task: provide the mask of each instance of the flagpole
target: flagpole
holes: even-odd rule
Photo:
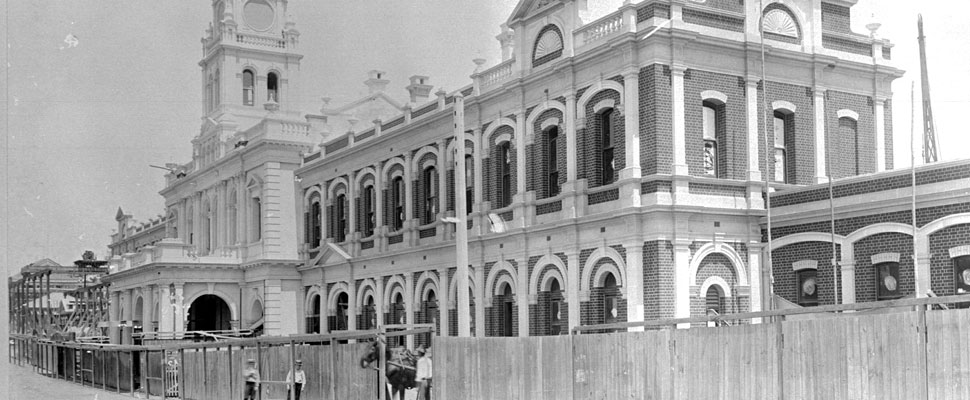
[[[770,122],[769,115],[770,110],[768,104],[767,98],[768,94],[767,85],[765,60],[764,23],[759,21],[761,59],[762,99],[765,114],[764,117],[764,134],[765,166],[764,170],[765,204],[767,223],[767,248],[765,264],[768,272],[768,293],[769,309],[774,307],[773,267],[772,262],[772,228],[770,198],[770,179],[771,171],[769,171],[769,160],[772,152],[770,152],[768,127]],[[762,13],[764,9],[764,0],[760,0],[759,6]]]
[[[911,151],[911,205],[913,252],[913,261],[914,275],[916,282],[915,286],[921,290],[927,289],[920,285],[921,277],[920,270],[918,266],[917,226],[916,209],[916,176],[915,153],[915,143],[916,139],[915,132],[915,83],[911,80],[911,139],[910,143]],[[917,290],[916,297],[925,297],[927,293],[921,293]]]

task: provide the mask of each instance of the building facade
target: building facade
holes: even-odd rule
[[[300,79],[299,31],[286,18],[284,0],[214,1],[214,22],[204,41],[203,76],[207,119],[194,143],[193,161],[173,169],[165,189],[167,239],[114,259],[112,325],[139,319],[148,330],[259,329],[268,334],[365,329],[387,324],[434,323],[445,336],[457,333],[456,229],[468,230],[470,309],[474,336],[558,335],[577,325],[738,312],[835,302],[832,279],[854,290],[840,289],[838,302],[870,300],[876,283],[863,259],[895,263],[899,281],[924,269],[887,255],[901,240],[905,172],[893,170],[891,82],[903,73],[891,65],[891,42],[849,29],[851,1],[772,0],[763,10],[754,1],[520,1],[497,37],[504,59],[492,67],[476,70],[469,86],[427,100],[432,88],[424,76],[411,77],[410,101],[397,102],[385,93],[381,71],[370,71],[368,99],[304,115],[288,102]],[[919,207],[943,207],[923,216],[917,237],[953,237],[929,246],[956,248],[967,243],[966,193],[951,189],[965,182],[966,162],[923,167],[919,185]],[[893,295],[924,295],[922,287],[946,294],[955,270],[929,252],[930,281],[901,285]],[[831,234],[824,241],[828,179],[836,180],[836,244],[843,247],[838,276],[831,275]],[[467,222],[454,224],[456,163],[464,164]],[[771,182],[774,264],[767,264],[765,180]],[[796,295],[814,269],[817,301]],[[893,247],[883,249],[882,230],[867,225],[892,222]],[[885,203],[866,203],[875,195],[891,198]],[[456,160],[456,146],[465,148],[465,160]],[[462,140],[456,140],[455,126],[464,126]]]

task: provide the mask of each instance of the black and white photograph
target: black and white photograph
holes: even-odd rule
[[[959,126],[970,109],[970,6],[955,0],[193,0],[0,0],[3,115],[0,139],[0,259],[7,281],[0,290],[0,399],[164,400],[739,399],[970,399],[970,128]]]

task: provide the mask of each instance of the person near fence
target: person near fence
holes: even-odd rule
[[[247,362],[247,366],[243,372],[245,384],[244,395],[244,400],[257,400],[257,391],[260,384],[260,376],[258,371],[256,368],[256,361],[250,358]]]
[[[306,377],[305,372],[302,368],[302,360],[295,360],[295,374],[294,370],[290,370],[287,375],[286,381],[289,394],[288,398],[294,400],[300,400],[302,393],[306,387]]]
[[[415,380],[418,386],[417,400],[430,400],[431,396],[432,369],[431,352],[420,345],[416,351],[420,358],[417,360]]]

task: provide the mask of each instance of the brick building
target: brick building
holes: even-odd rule
[[[213,306],[232,329],[262,325],[267,334],[362,329],[389,323],[436,323],[442,335],[457,332],[455,226],[443,219],[455,216],[455,146],[465,147],[467,224],[469,241],[472,332],[479,336],[563,334],[576,325],[736,312],[813,303],[798,296],[798,287],[815,273],[818,303],[834,302],[827,223],[827,180],[836,179],[836,242],[847,250],[842,262],[840,301],[861,301],[876,297],[875,270],[862,263],[876,256],[881,272],[896,273],[900,284],[893,295],[952,289],[953,267],[937,254],[967,244],[966,193],[952,189],[966,182],[966,162],[934,165],[919,169],[920,236],[933,252],[925,262],[934,275],[921,284],[903,255],[886,254],[904,243],[906,171],[893,171],[890,83],[903,72],[891,66],[891,42],[849,30],[851,0],[770,2],[762,11],[756,1],[573,1],[521,0],[497,36],[504,58],[495,66],[477,69],[469,85],[450,93],[439,90],[429,102],[427,77],[411,77],[410,101],[397,102],[385,94],[380,70],[369,73],[370,99],[384,101],[375,109],[360,101],[304,115],[290,106],[287,94],[299,87],[298,31],[285,19],[285,0],[214,1],[215,22],[206,39],[207,120],[195,141],[193,161],[170,173],[165,190],[169,239],[130,255],[131,265],[109,277],[119,303],[164,320],[156,329],[190,329],[193,306],[201,313]],[[767,242],[763,178],[772,182],[774,268],[764,264]],[[464,141],[454,141],[456,115],[463,115]],[[131,317],[117,310],[113,322]],[[885,202],[870,202],[874,195],[888,196]],[[256,30],[268,23],[281,29]],[[261,108],[251,100],[267,98]]]

